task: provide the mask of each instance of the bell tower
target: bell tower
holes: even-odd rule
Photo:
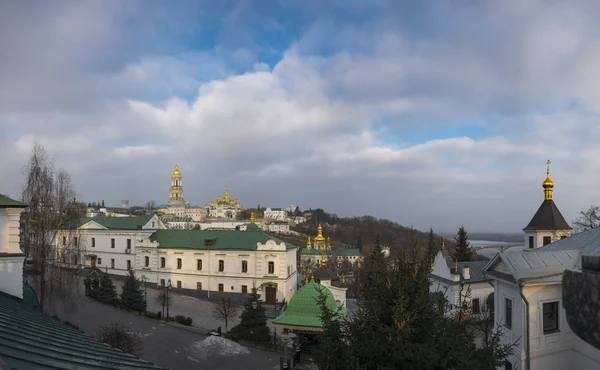
[[[169,205],[183,204],[185,202],[183,198],[182,177],[178,167],[178,165],[176,165],[175,169],[172,174],[172,182],[171,186],[170,191]]]

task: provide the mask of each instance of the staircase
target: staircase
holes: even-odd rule
[[[265,310],[265,314],[268,319],[273,319],[277,317],[277,310],[275,305],[270,305],[264,304],[263,306]]]

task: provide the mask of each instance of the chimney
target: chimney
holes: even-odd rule
[[[465,266],[463,269],[463,277],[465,280],[469,280],[470,278],[470,271],[468,266]]]

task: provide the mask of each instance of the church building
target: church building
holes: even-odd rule
[[[182,219],[183,218],[190,218],[195,222],[201,222],[206,216],[206,212],[204,208],[200,208],[192,207],[189,202],[186,202],[183,196],[182,175],[177,164],[171,176],[171,183],[170,194],[168,204],[164,204],[158,207],[160,213],[162,213],[166,218],[170,217]]]

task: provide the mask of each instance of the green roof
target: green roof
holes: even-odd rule
[[[169,230],[156,230],[150,237],[150,241],[157,241],[161,249],[219,250],[256,250],[259,242],[265,244],[268,240],[272,240],[280,244],[282,241],[261,231],[244,231],[222,230],[179,230],[171,229]],[[286,250],[296,249],[295,246],[286,243]],[[206,246],[205,240],[211,240],[210,246]]]
[[[361,256],[360,250],[355,248],[351,249],[333,249],[330,251],[328,251],[324,254],[328,255],[341,256]],[[321,250],[315,249],[303,248],[301,252],[301,255],[322,255]]]
[[[143,216],[117,217],[89,217],[78,219],[76,223],[77,228],[82,226],[91,221],[95,222],[109,229],[118,230],[140,230],[146,224],[151,220],[154,215],[145,215]]]
[[[309,283],[305,285],[296,292],[288,303],[286,311],[271,321],[275,325],[292,326],[314,328],[322,328],[323,324],[321,318],[322,313],[318,303],[319,293],[323,288],[326,295],[326,306],[330,311],[337,312],[338,308],[333,295],[327,287],[317,283],[313,279]],[[341,314],[347,316],[347,309],[342,309]]]
[[[22,370],[38,369],[160,369],[159,367],[109,346],[75,329],[47,316],[12,297],[0,293],[0,357],[10,368]]]
[[[10,198],[4,195],[0,194],[0,208],[23,208],[27,207],[27,205],[23,203]]]

